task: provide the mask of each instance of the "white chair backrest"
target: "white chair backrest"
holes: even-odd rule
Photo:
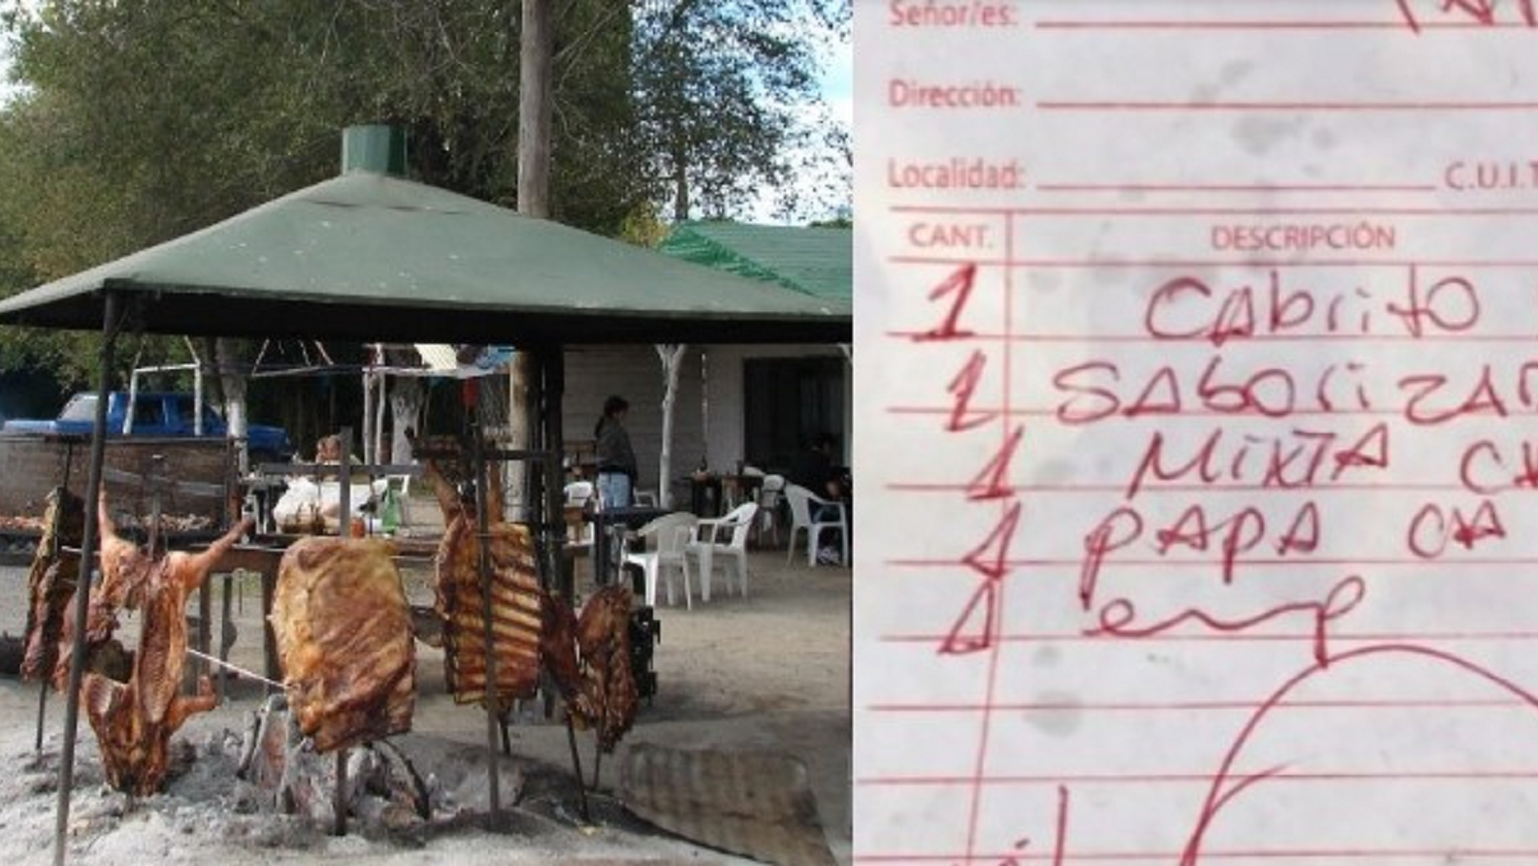
[[[810,514],[809,501],[812,494],[808,489],[796,484],[787,484],[784,489],[785,495],[790,505],[794,524],[810,524]]]
[[[785,476],[778,474],[765,475],[760,487],[759,500],[761,507],[772,508],[778,505],[779,500],[783,497],[786,484]]]
[[[767,475],[761,468],[750,465],[745,465],[740,474],[749,477],[763,477]]]
[[[680,557],[695,537],[695,520],[680,521],[672,525],[670,530],[661,532],[657,535],[657,549],[660,556],[665,557]]]
[[[594,483],[589,481],[577,481],[566,484],[564,488],[564,497],[566,505],[585,505],[594,494]]]
[[[677,551],[677,530],[682,529],[686,531],[684,536],[686,540],[698,520],[697,516],[688,512],[673,512],[653,519],[637,530],[637,535],[645,539],[648,548],[654,548],[662,552]]]
[[[757,503],[749,501],[738,506],[722,518],[722,526],[731,528],[732,532],[729,546],[736,547],[743,547],[746,543],[748,533],[752,527],[754,517],[759,507]]]
[[[637,506],[652,507],[657,507],[659,503],[657,492],[650,490],[635,490],[633,493],[633,504]]]

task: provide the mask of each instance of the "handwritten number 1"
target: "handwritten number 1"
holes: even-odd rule
[[[948,295],[954,296],[949,310],[941,323],[928,331],[913,337],[917,341],[935,341],[955,339],[973,336],[975,331],[958,329],[958,321],[972,291],[975,282],[977,267],[975,263],[962,266],[934,288],[928,295],[929,300],[936,301]]]
[[[1024,425],[1017,425],[995,455],[973,479],[967,487],[968,497],[972,500],[1001,499],[1013,495],[1015,491],[1013,485],[1007,483],[1013,458],[1023,437]]]
[[[947,429],[951,432],[962,432],[986,424],[998,415],[994,412],[983,412],[971,413],[971,401],[987,363],[987,356],[980,350],[974,350],[967,363],[948,385],[948,392],[955,396],[955,401],[950,417]]]

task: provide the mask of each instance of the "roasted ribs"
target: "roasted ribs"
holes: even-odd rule
[[[381,540],[314,537],[295,542],[285,553],[281,561],[270,621],[274,630],[288,694],[301,731],[313,739],[317,751],[326,752],[410,730],[415,698],[415,658],[409,607],[390,544]]]
[[[538,584],[531,532],[523,525],[500,523],[489,526],[489,540],[491,617],[496,653],[495,689],[488,689],[485,622],[478,532],[468,511],[462,511],[450,520],[437,553],[435,610],[442,619],[447,687],[459,703],[484,702],[492,691],[498,711],[510,708],[512,701],[532,696],[538,684],[543,595]]]

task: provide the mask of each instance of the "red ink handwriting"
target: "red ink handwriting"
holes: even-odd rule
[[[1298,614],[1306,614],[1311,620],[1312,651],[1317,665],[1328,665],[1328,627],[1331,622],[1348,614],[1360,604],[1366,595],[1365,582],[1358,575],[1350,575],[1336,583],[1322,600],[1287,603],[1271,608],[1253,616],[1237,619],[1221,619],[1197,608],[1189,608],[1173,616],[1145,625],[1137,625],[1138,614],[1134,603],[1126,598],[1115,598],[1099,610],[1097,627],[1086,631],[1085,635],[1135,639],[1159,636],[1193,623],[1218,633],[1239,633],[1277,619]]]
[[[934,301],[949,295],[954,296],[951,305],[941,324],[915,337],[919,341],[939,341],[956,339],[973,336],[976,332],[958,328],[958,322],[974,288],[977,270],[977,265],[973,263],[962,266],[935,287],[928,295],[929,300]]]
[[[1487,539],[1506,539],[1507,533],[1497,508],[1490,499],[1482,499],[1470,515],[1460,507],[1444,508],[1433,503],[1425,504],[1412,518],[1407,534],[1407,546],[1414,555],[1425,559],[1439,558],[1446,552],[1450,543],[1455,543],[1469,551]]]
[[[1487,668],[1457,655],[1433,648],[1407,644],[1384,644],[1361,647],[1320,658],[1286,681],[1257,706],[1227,751],[1216,773],[1183,852],[1179,866],[1199,866],[1205,838],[1221,810],[1245,790],[1277,774],[1283,767],[1272,767],[1256,772],[1235,774],[1235,767],[1249,742],[1256,735],[1271,712],[1280,706],[1294,690],[1316,678],[1339,672],[1346,667],[1384,658],[1419,657],[1443,664],[1475,680],[1494,685],[1530,710],[1538,711],[1538,696]]]
[[[1168,525],[1155,529],[1152,548],[1158,556],[1167,556],[1176,546],[1203,553],[1216,549],[1219,553],[1221,580],[1230,585],[1242,556],[1256,549],[1279,523],[1268,520],[1264,512],[1252,506],[1243,507],[1220,519],[1209,516],[1208,507],[1193,503]],[[1080,568],[1079,594],[1081,605],[1087,610],[1093,603],[1093,593],[1107,555],[1125,549],[1143,537],[1146,521],[1136,509],[1123,506],[1112,511],[1084,540],[1085,555]],[[1317,503],[1307,501],[1297,508],[1274,544],[1278,556],[1314,553],[1318,547],[1322,530]]]
[[[970,405],[987,363],[987,356],[980,350],[974,350],[964,367],[952,380],[948,386],[947,391],[956,397],[946,430],[953,432],[963,432],[990,422],[997,417],[998,412],[972,412]]]
[[[1367,285],[1333,286],[1297,286],[1286,281],[1295,277],[1279,268],[1271,268],[1262,276],[1217,289],[1199,276],[1181,275],[1165,281],[1152,292],[1144,310],[1143,329],[1151,337],[1173,340],[1205,340],[1218,347],[1233,339],[1298,335],[1371,335],[1383,329],[1381,323],[1397,321],[1405,334],[1420,338],[1433,328],[1450,334],[1471,330],[1480,320],[1481,308],[1477,289],[1469,279],[1456,275],[1443,277],[1422,292],[1418,266],[1409,265],[1400,291],[1403,301],[1390,299],[1395,292]]]
[[[970,482],[967,487],[968,498],[972,500],[996,499],[1011,496],[1015,493],[1015,488],[1009,481],[1011,465],[1023,438],[1024,426],[1019,424],[1006,439],[994,456]]]
[[[1435,8],[1432,13],[1473,22],[1488,27],[1497,26],[1500,22],[1497,13],[1500,0],[1435,0]],[[1511,6],[1515,8],[1520,23],[1528,27],[1538,27],[1538,7],[1533,0],[1514,0]],[[1400,13],[1408,27],[1417,34],[1422,30],[1421,16],[1415,10],[1413,0],[1395,0]]]
[[[1390,433],[1386,423],[1378,423],[1347,443],[1337,432],[1294,429],[1277,436],[1236,435],[1216,427],[1202,440],[1193,439],[1184,459],[1169,456],[1171,451],[1180,447],[1169,440],[1162,431],[1154,431],[1129,482],[1124,495],[1132,501],[1148,483],[1193,480],[1209,486],[1221,483],[1253,483],[1281,489],[1312,487],[1323,481],[1338,482],[1352,469],[1383,470],[1390,465]]]
[[[1461,483],[1470,491],[1484,495],[1491,495],[1510,490],[1529,490],[1538,489],[1538,446],[1533,441],[1525,440],[1520,443],[1520,470],[1507,466],[1505,454],[1491,440],[1481,440],[1465,448],[1460,462],[1459,475]],[[1484,469],[1490,470],[1492,478],[1483,473]]]
[[[1019,524],[1022,505],[1014,501],[984,540],[963,558],[963,563],[984,577],[938,649],[941,654],[953,655],[968,654],[987,650],[993,645],[998,626],[1000,585],[1011,569],[1008,563],[1009,552]]]

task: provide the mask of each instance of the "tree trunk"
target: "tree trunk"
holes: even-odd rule
[[[673,216],[676,222],[688,221],[690,204],[686,166],[688,158],[680,152],[673,155],[673,163],[675,168],[674,177],[675,187],[674,191]]]
[[[521,21],[518,168],[518,211],[526,216],[549,218],[549,185],[551,154],[551,74],[554,38],[550,0],[523,0]],[[531,441],[525,397],[529,388],[527,347],[520,347],[510,373],[510,388],[507,423],[511,448],[529,448]],[[522,505],[526,487],[525,462],[507,463],[504,480],[514,505]]]
[[[683,344],[659,344],[655,347],[662,364],[665,384],[662,406],[662,437],[659,464],[659,502],[663,508],[671,509],[673,505],[672,489],[670,484],[672,455],[672,434],[677,388],[680,370],[687,346]]]
[[[408,438],[408,431],[414,435],[422,430],[421,419],[422,408],[425,401],[425,390],[420,379],[413,377],[397,377],[390,390],[390,401],[392,424],[391,463],[408,464],[414,461],[412,447]]]
[[[551,71],[554,40],[550,0],[525,0],[522,4],[522,26],[520,50],[520,103],[519,107],[518,208],[520,213],[542,218],[549,217],[549,184],[551,153]]]
[[[238,464],[241,475],[246,474],[250,468],[250,455],[248,442],[247,379],[241,372],[243,362],[237,340],[222,337],[215,340],[215,366],[219,373],[220,386],[224,397],[224,408],[228,432],[228,436],[239,441]]]

